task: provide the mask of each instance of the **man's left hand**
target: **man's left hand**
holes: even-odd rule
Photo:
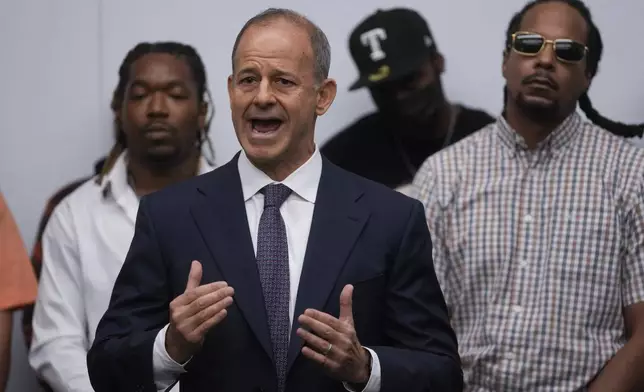
[[[347,285],[343,289],[340,296],[340,313],[338,319],[328,314],[312,309],[307,309],[298,319],[301,325],[309,330],[298,328],[297,333],[304,341],[305,345],[302,349],[303,355],[324,367],[334,379],[353,384],[366,384],[370,376],[370,354],[359,342],[355,332],[352,308],[352,302],[353,286]]]

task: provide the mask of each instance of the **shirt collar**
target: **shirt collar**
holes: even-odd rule
[[[316,145],[313,155],[301,166],[281,182],[292,190],[298,196],[311,203],[315,203],[322,170],[322,158]],[[267,185],[278,182],[273,180],[266,174],[251,163],[244,151],[242,151],[238,159],[238,169],[242,186],[244,201],[248,200],[256,194]]]
[[[119,156],[110,171],[105,176],[101,185],[102,189],[101,190],[104,197],[111,196],[117,201],[123,200],[124,197],[128,197],[135,194],[128,181],[127,158],[127,150],[124,150]],[[214,169],[214,166],[209,163],[202,155],[200,158],[198,170],[198,175],[204,174]]]
[[[577,133],[581,126],[582,122],[581,116],[575,111],[570,115],[545,139],[539,143],[537,149],[548,149],[554,151],[561,150]],[[497,119],[496,123],[497,133],[502,143],[513,151],[527,149],[527,145],[523,137],[512,128],[507,122],[505,118],[501,115]]]

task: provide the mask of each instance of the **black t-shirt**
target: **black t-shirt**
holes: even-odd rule
[[[443,148],[444,142],[444,137],[428,141],[424,143],[414,142],[406,145],[395,136],[396,130],[389,126],[379,113],[373,113],[362,118],[330,139],[321,149],[322,154],[332,162],[341,167],[356,174],[393,188],[410,183],[421,164],[431,155]],[[485,112],[461,106],[454,124],[454,130],[449,144],[452,144],[493,122],[494,118]]]

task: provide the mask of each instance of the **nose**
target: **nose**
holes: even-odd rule
[[[147,112],[148,117],[167,117],[168,113],[167,100],[165,96],[162,92],[156,92],[150,95],[150,99],[148,103]]]
[[[546,42],[542,50],[538,53],[537,57],[538,65],[544,68],[549,69],[553,68],[556,57],[554,50],[554,44],[551,42]]]
[[[263,79],[260,83],[257,89],[257,92],[254,98],[254,104],[260,107],[267,107],[275,104],[275,96],[268,79]]]

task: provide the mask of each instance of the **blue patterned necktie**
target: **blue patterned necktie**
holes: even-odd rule
[[[281,206],[291,193],[291,189],[282,184],[272,184],[265,187],[260,191],[264,194],[264,209],[259,224],[257,247],[257,257],[258,269],[264,297],[273,348],[273,352],[278,379],[278,391],[283,392],[285,388],[286,369],[290,327],[289,312],[290,290],[289,267],[288,246],[285,225],[279,210]]]

